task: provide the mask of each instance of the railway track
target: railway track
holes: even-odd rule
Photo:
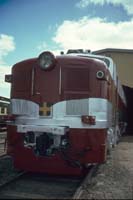
[[[98,164],[96,165],[95,165],[91,168],[86,176],[81,183],[81,184],[77,189],[73,196],[73,199],[80,199],[81,195],[83,192],[83,191],[87,189],[86,187],[90,184],[91,184],[91,180],[93,176],[95,176],[97,171],[99,167],[99,164]]]
[[[49,176],[45,174],[26,173],[22,174],[16,178],[1,186],[0,189],[0,199],[65,199],[77,199],[80,197],[80,193],[81,193],[85,186],[86,179],[87,178],[91,179],[92,176],[96,170],[96,166],[91,168],[86,178],[82,178],[69,177],[53,176]]]

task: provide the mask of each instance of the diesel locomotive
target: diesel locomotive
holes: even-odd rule
[[[126,120],[125,116],[126,110],[126,100],[124,92],[116,71],[116,66],[112,59],[108,57],[96,55],[86,51],[68,51],[68,53],[55,56],[51,51],[43,51],[38,57],[24,60],[15,64],[12,68],[12,73],[5,76],[5,81],[11,83],[10,112],[14,119],[8,124],[7,131],[7,153],[13,157],[14,166],[19,169],[34,172],[39,172],[51,174],[80,175],[91,165],[105,162],[107,158],[107,152],[118,143],[120,137],[125,130],[126,124]]]

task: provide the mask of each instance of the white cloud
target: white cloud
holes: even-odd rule
[[[44,51],[50,51],[55,55],[60,55],[60,52],[63,50],[56,48],[58,47],[52,46],[50,46],[44,41],[42,42],[37,46],[37,50],[39,50],[38,54],[43,52]]]
[[[75,5],[80,8],[84,8],[88,6],[93,3],[93,4],[98,5],[104,5],[105,3],[109,4],[107,3],[112,3],[114,5],[122,5],[127,12],[129,14],[133,14],[133,1],[131,0],[81,0]]]
[[[45,48],[46,50],[48,46],[46,42],[44,40],[42,43],[37,46],[37,49],[41,51],[45,51]]]
[[[14,38],[11,36],[6,35],[4,34],[0,34],[0,59],[2,59],[4,55],[5,57],[9,52],[14,50],[15,48]]]
[[[3,80],[5,80],[5,74],[10,74],[11,72],[11,67],[9,67],[6,63],[4,59],[10,52],[15,50],[15,47],[14,38],[11,36],[3,34],[0,34],[0,89],[1,93],[0,91],[0,96],[4,95],[5,97],[5,95],[9,97],[10,91],[10,87],[9,83],[7,83]],[[4,91],[4,93],[1,92]],[[4,90],[5,88],[5,92]]]
[[[68,21],[70,20],[65,21],[59,26],[53,39],[61,48],[66,50],[71,48],[80,48],[87,49],[96,50],[104,48],[129,48],[127,49],[133,48],[133,20],[125,22],[121,22],[117,23],[113,22],[108,22],[104,19],[97,18],[93,18],[89,19],[88,17],[84,17],[78,21]]]
[[[5,82],[5,74],[11,74],[11,67],[10,67],[6,65],[0,65],[0,96],[4,96],[9,98],[10,96],[10,84]]]
[[[57,48],[59,49],[52,49],[51,52],[56,56],[61,54],[61,52],[65,49],[61,49]]]

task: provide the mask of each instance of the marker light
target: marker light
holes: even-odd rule
[[[51,53],[52,52],[46,51],[42,53],[41,53],[38,58],[38,62],[40,67],[44,70],[49,70],[53,68],[55,64],[56,58],[55,60],[55,56]]]
[[[6,76],[5,74],[5,82],[11,83],[12,81],[12,75],[11,74],[7,74]]]
[[[81,117],[81,121],[86,124],[93,125],[97,124],[96,123],[96,116],[92,116],[84,115],[82,116]]]
[[[103,79],[105,76],[104,72],[99,70],[98,72],[97,70],[96,77],[99,79]]]

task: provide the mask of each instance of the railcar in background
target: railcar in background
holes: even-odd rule
[[[7,122],[9,114],[10,110],[9,112],[10,103],[10,99],[2,96],[0,96],[0,129],[4,127],[6,127]]]
[[[88,166],[97,163],[102,163],[106,161],[107,151],[118,143],[119,138],[124,131],[126,122],[125,116],[126,108],[126,99],[116,71],[116,67],[112,59],[107,57],[95,55],[87,52],[76,52],[70,51],[66,54],[56,56],[52,53],[48,51],[44,51],[36,58],[25,60],[15,64],[12,68],[12,75],[5,75],[5,81],[11,83],[11,113],[14,117],[14,121],[8,124],[7,139],[7,153],[13,157],[14,165],[18,169],[35,172],[43,172],[51,174],[80,175],[85,171]]]

